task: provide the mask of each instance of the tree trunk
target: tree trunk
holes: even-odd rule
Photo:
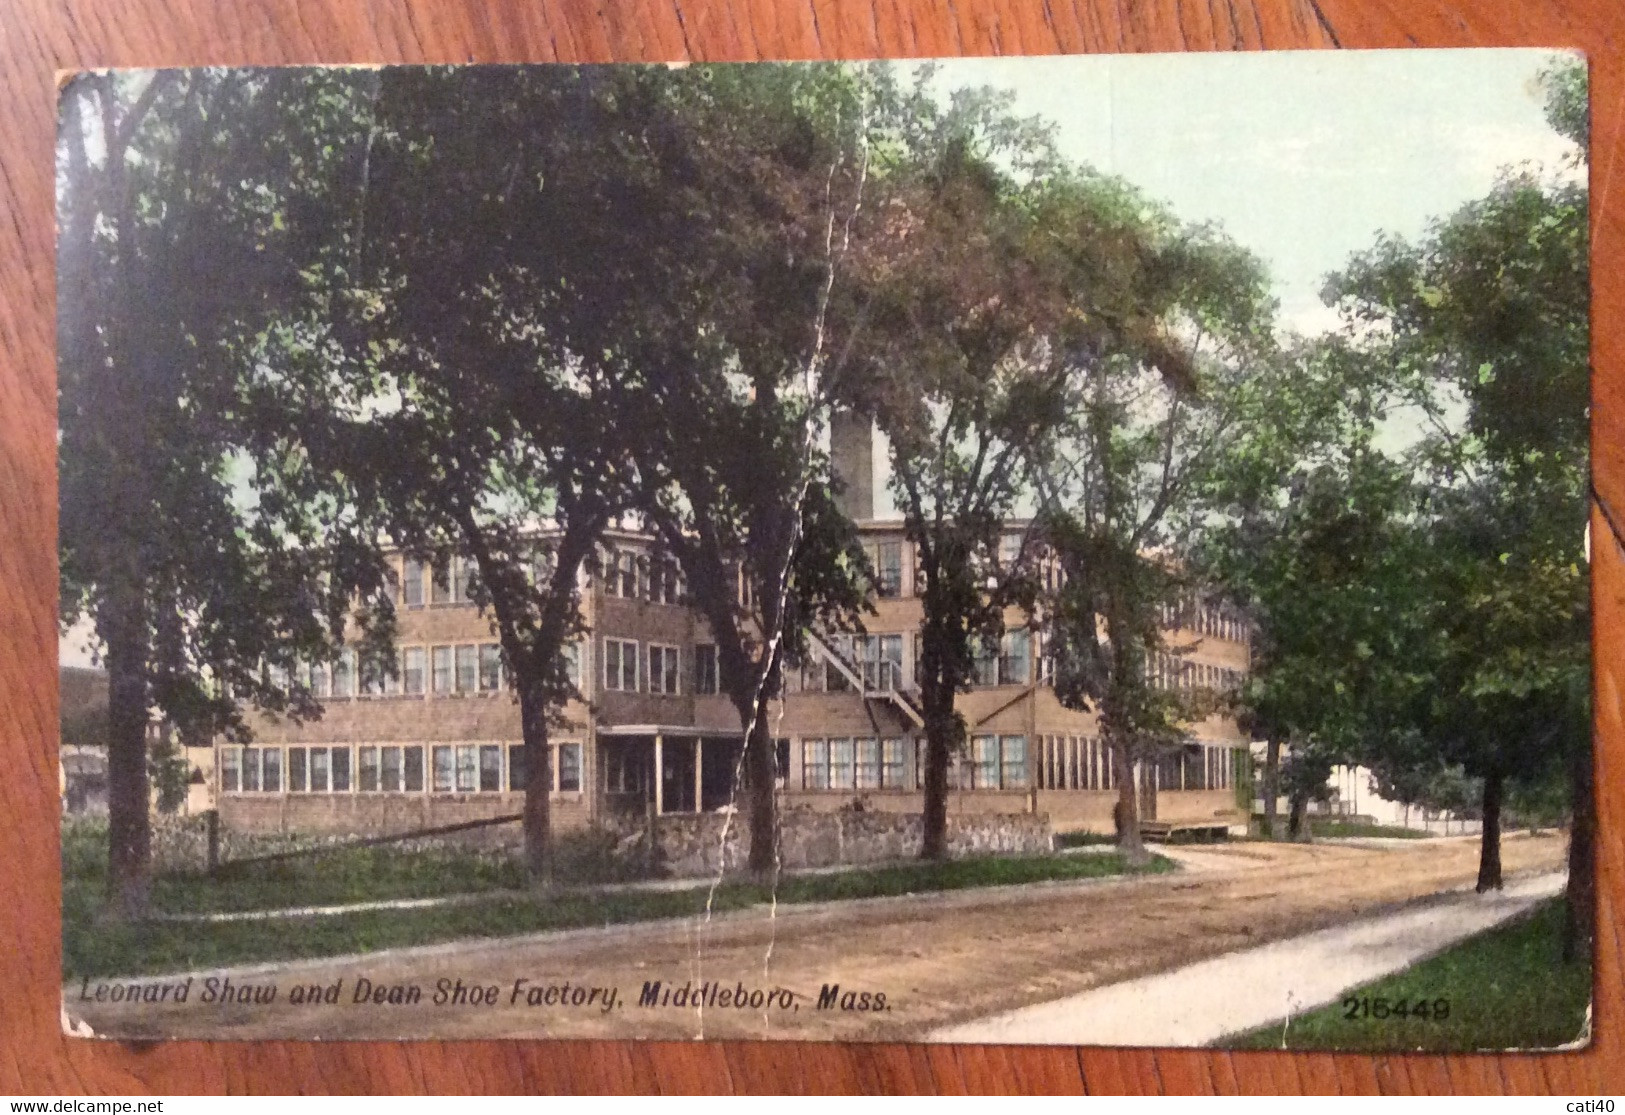
[[[1149,862],[1150,857],[1145,848],[1140,834],[1135,767],[1126,748],[1112,741],[1109,730],[1106,740],[1112,759],[1114,773],[1118,783],[1118,801],[1114,815],[1118,825],[1118,848],[1130,863],[1137,866]]]
[[[1595,816],[1593,751],[1588,737],[1582,746],[1573,749],[1568,758],[1571,805],[1571,817],[1563,953],[1564,962],[1590,959],[1595,931],[1595,873],[1594,852]]]
[[[528,881],[534,889],[545,891],[553,887],[553,851],[551,835],[550,798],[553,780],[546,700],[536,685],[521,683],[520,704],[522,737],[526,759],[526,777],[523,815],[524,856]]]
[[[954,749],[957,743],[958,725],[954,712],[952,690],[938,684],[929,684],[921,690],[927,740],[924,782],[921,860],[942,861],[948,857],[946,828],[948,784],[948,774]]]
[[[769,881],[775,876],[778,863],[777,849],[778,825],[776,784],[777,770],[775,747],[769,720],[769,703],[765,698],[760,701],[748,736],[745,775],[749,800],[749,819],[750,841],[748,869],[758,880]]]
[[[108,725],[108,754],[109,858],[107,884],[107,913],[114,918],[139,919],[147,913],[150,885],[150,793],[147,760],[148,699],[146,677],[146,643],[142,600],[134,591],[124,598],[115,597],[105,604],[100,629],[106,644],[109,692]]]
[[[1306,795],[1293,795],[1289,800],[1288,836],[1291,841],[1304,840],[1308,829],[1307,807],[1308,799]]]
[[[1267,742],[1265,767],[1262,787],[1263,803],[1263,812],[1260,824],[1260,835],[1266,839],[1275,839],[1281,744],[1279,738],[1272,734]]]
[[[1481,849],[1476,890],[1480,893],[1493,889],[1502,890],[1502,873],[1500,849],[1500,825],[1503,790],[1503,776],[1497,772],[1485,775],[1482,796]]]

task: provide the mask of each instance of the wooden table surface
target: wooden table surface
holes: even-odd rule
[[[1444,46],[1578,46],[1592,62],[1595,485],[1602,500],[1625,514],[1625,326],[1618,313],[1625,284],[1625,165],[1625,7],[1616,0],[976,0],[944,5],[923,0],[682,0],[98,0],[0,0],[0,740],[7,773],[0,786],[0,1093],[429,1092],[1549,1092],[1591,1095],[1625,1091],[1625,1029],[1616,910],[1625,888],[1625,771],[1621,771],[1625,548],[1594,513],[1599,816],[1599,919],[1595,1043],[1586,1053],[1463,1057],[1247,1054],[1054,1048],[543,1042],[356,1044],[176,1042],[140,1045],[65,1040],[58,1032],[57,718],[53,322],[53,73],[78,67],[321,62],[631,61]]]

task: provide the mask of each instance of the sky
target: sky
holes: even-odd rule
[[[1304,333],[1317,333],[1337,323],[1318,296],[1325,277],[1385,232],[1415,240],[1430,222],[1487,193],[1501,168],[1533,161],[1557,170],[1574,148],[1546,125],[1536,76],[1560,54],[1542,50],[1397,50],[1099,56],[960,60],[942,63],[938,81],[944,87],[988,85],[1013,92],[1016,112],[1050,120],[1063,155],[1127,179],[1187,221],[1216,223],[1263,259],[1274,278],[1283,324]]]

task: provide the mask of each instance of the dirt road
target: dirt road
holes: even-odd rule
[[[448,945],[332,960],[288,963],[195,974],[178,1003],[184,978],[109,981],[98,1003],[98,981],[64,987],[65,1008],[104,1036],[246,1038],[560,1037],[917,1039],[930,1031],[1323,927],[1472,883],[1476,869],[1476,840],[1431,839],[1381,846],[1236,844],[1192,851],[1185,871],[1161,876],[1020,887],[750,911],[699,921],[669,922]],[[1503,857],[1508,874],[1560,868],[1566,841],[1520,834],[1504,840]],[[122,992],[139,1000],[112,1002]]]

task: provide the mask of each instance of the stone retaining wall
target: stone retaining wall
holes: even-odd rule
[[[786,870],[916,859],[923,841],[922,815],[868,811],[823,812],[807,809],[790,809],[781,814],[780,865]],[[742,814],[663,815],[656,825],[658,854],[668,874],[678,877],[703,876],[717,872],[726,828],[726,868],[731,871],[744,867],[749,853],[748,819]],[[950,815],[947,826],[950,856],[1039,854],[1052,851],[1052,834],[1047,814],[989,814]]]

